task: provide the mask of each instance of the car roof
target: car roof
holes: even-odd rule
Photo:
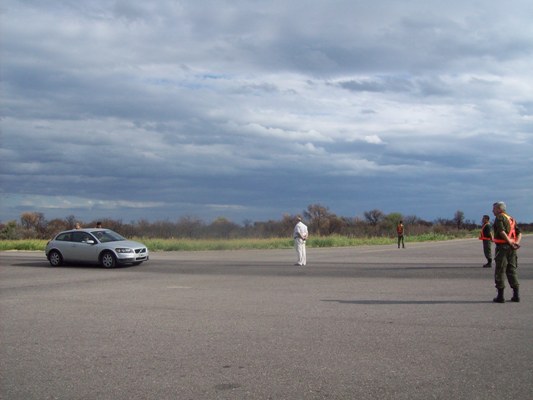
[[[58,234],[76,232],[84,232],[91,233],[99,231],[105,232],[110,231],[109,229],[97,228],[83,228],[81,229],[75,229],[63,231],[58,233]]]

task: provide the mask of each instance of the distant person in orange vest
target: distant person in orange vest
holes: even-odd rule
[[[398,248],[400,248],[400,243],[402,246],[402,248],[405,248],[404,241],[404,227],[403,222],[404,221],[400,220],[396,228],[397,229],[398,243]]]
[[[505,303],[504,294],[505,283],[503,279],[505,274],[508,282],[513,291],[513,296],[510,301],[516,302],[520,302],[519,291],[519,285],[517,273],[518,264],[517,251],[520,247],[521,236],[521,232],[513,218],[506,213],[506,204],[503,202],[497,202],[493,204],[493,211],[495,218],[493,225],[494,231],[493,241],[496,245],[495,256],[495,286],[498,292],[497,296],[492,300],[497,303]]]
[[[492,243],[493,239],[492,228],[490,224],[490,218],[487,214],[482,217],[482,226],[479,238],[483,243],[483,247],[484,255],[488,262],[482,268],[492,268]]]

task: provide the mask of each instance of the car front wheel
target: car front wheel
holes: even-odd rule
[[[110,252],[106,252],[102,254],[101,259],[101,265],[106,268],[112,268],[116,266],[116,259],[114,254]]]
[[[56,267],[61,265],[63,261],[61,254],[57,251],[54,250],[50,252],[48,258],[51,266]]]

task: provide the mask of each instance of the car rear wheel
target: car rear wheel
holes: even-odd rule
[[[54,250],[50,252],[48,258],[51,266],[55,267],[60,266],[63,262],[63,260],[61,254],[57,251]]]
[[[114,254],[110,252],[106,252],[102,254],[100,261],[102,266],[106,268],[112,268],[116,266],[116,259]]]

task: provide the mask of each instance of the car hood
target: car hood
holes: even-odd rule
[[[134,248],[147,247],[147,246],[139,242],[127,240],[123,240],[125,241],[118,241],[103,243],[104,245],[112,247],[129,247]]]

